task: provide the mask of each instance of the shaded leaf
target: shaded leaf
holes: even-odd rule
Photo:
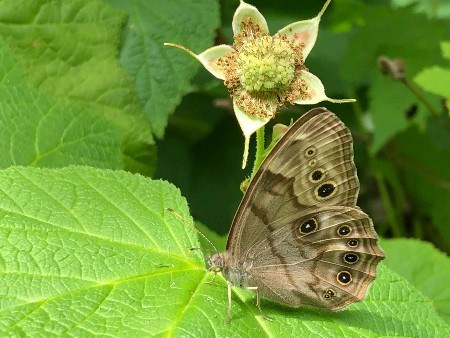
[[[125,29],[120,55],[121,63],[134,79],[140,99],[144,107],[145,113],[152,126],[154,134],[160,138],[164,135],[164,131],[169,116],[180,102],[182,97],[191,90],[190,81],[198,69],[199,65],[198,61],[186,54],[171,47],[164,46],[163,42],[171,42],[185,46],[198,54],[212,45],[215,30],[219,22],[219,16],[217,2],[210,0],[181,1],[183,0],[162,1],[150,0],[151,1],[135,0],[131,1],[107,0],[111,4],[126,11],[129,16],[127,25]]]
[[[189,133],[189,139],[179,137],[181,132],[177,132],[171,127],[164,141],[159,144],[160,154],[158,158],[158,168],[156,176],[170,181],[178,186],[189,201],[193,217],[197,220],[207,225],[220,234],[227,234],[234,214],[242,196],[239,186],[246,176],[241,172],[239,164],[241,159],[243,138],[234,118],[230,115],[224,119],[224,113],[217,110],[201,110],[203,105],[198,103],[199,115],[203,113],[207,115],[209,111],[213,116],[222,117],[218,122],[215,118],[205,118],[208,129],[208,134],[199,130],[203,134],[208,136],[200,142],[190,136],[191,131],[185,126],[183,134]],[[189,112],[189,105],[181,105],[187,108],[172,118],[175,126],[180,127],[179,118],[188,115],[194,118]],[[189,128],[194,129],[198,123],[196,122]]]
[[[442,19],[446,18],[450,18],[450,3],[443,1],[416,0],[390,0],[394,7],[395,6],[401,7],[413,5],[416,12],[421,13],[426,13],[430,17],[440,18]]]
[[[431,120],[428,125],[427,133],[419,131],[416,127],[411,128],[397,136],[392,146],[392,155],[399,168],[401,168],[404,190],[409,192],[414,204],[413,212],[419,213],[419,216],[427,216],[432,222],[424,228],[427,230],[437,229],[438,233],[432,232],[426,234],[434,238],[444,246],[450,248],[450,228],[447,223],[450,218],[450,176],[450,148],[448,132]],[[443,140],[433,140],[433,134],[442,135],[446,135]],[[448,144],[442,143],[445,140]]]
[[[413,13],[410,8],[392,10],[386,7],[365,5],[359,7],[360,13],[360,27],[355,27],[342,68],[345,79],[359,86],[369,86],[369,110],[373,123],[373,138],[372,151],[377,152],[397,133],[407,129],[411,122],[405,113],[409,109],[414,105],[418,106],[417,115],[413,121],[424,128],[427,113],[426,109],[406,86],[381,75],[377,65],[377,58],[382,55],[392,58],[400,58],[404,60],[407,78],[411,79],[421,70],[425,67],[433,64],[440,65],[445,64],[440,55],[439,42],[450,37],[450,21],[438,22],[427,18],[423,15]],[[440,105],[438,99],[430,95],[426,95],[426,99],[436,106]],[[412,29],[412,27],[420,27],[420,29]]]
[[[224,251],[226,246],[227,237],[218,235],[217,233],[210,229],[202,223],[198,222],[195,222],[195,226],[216,248],[220,252]],[[213,255],[215,253],[213,248],[212,248],[210,243],[204,238],[203,239],[201,235],[199,238],[202,248],[207,256],[208,252]]]

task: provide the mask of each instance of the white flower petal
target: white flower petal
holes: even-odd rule
[[[281,35],[285,35],[289,38],[294,38],[295,42],[298,44],[304,43],[303,54],[303,61],[306,59],[315,44],[317,37],[319,29],[319,24],[322,16],[327,7],[331,0],[328,0],[323,7],[319,14],[315,18],[307,20],[295,22],[279,30],[277,34]]]
[[[243,164],[242,168],[245,168],[247,162],[249,145],[250,137],[254,132],[265,125],[271,118],[262,118],[258,116],[254,115],[250,115],[244,112],[235,101],[233,98],[233,106],[236,117],[243,133],[245,138]]]
[[[306,99],[299,98],[293,102],[297,104],[314,104],[318,103],[322,101],[329,101],[335,103],[355,102],[355,99],[332,99],[327,97],[325,93],[325,89],[322,83],[318,77],[306,71],[301,71],[300,77],[305,80],[308,86],[309,94],[310,97]]]
[[[172,43],[164,43],[165,46],[169,46],[177,48],[182,50],[195,58],[202,63],[205,68],[212,74],[216,77],[222,80],[225,78],[223,69],[217,65],[217,60],[221,57],[225,55],[228,51],[232,50],[232,47],[227,45],[220,45],[212,47],[206,50],[198,55],[190,50],[183,46]]]
[[[270,33],[268,28],[267,23],[263,15],[259,12],[257,8],[242,1],[234,14],[232,23],[233,33],[235,35],[239,34],[242,30],[242,22],[249,18],[253,18],[251,19],[260,26],[262,31],[266,33]]]
[[[233,49],[230,45],[221,45],[215,46],[206,50],[197,56],[197,58],[209,72],[219,79],[224,80],[225,78],[224,69],[217,64],[218,59],[224,56],[228,51],[233,50]]]

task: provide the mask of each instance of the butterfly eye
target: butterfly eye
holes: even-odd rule
[[[314,147],[310,147],[306,149],[305,154],[307,157],[311,157],[315,155],[316,153],[316,149]]]
[[[352,264],[356,263],[359,259],[359,256],[357,254],[353,253],[346,253],[344,256],[344,261],[347,263]]]
[[[303,223],[300,227],[300,231],[302,234],[306,234],[311,232],[317,229],[317,224],[316,220],[312,218]]]
[[[337,276],[337,280],[340,284],[344,285],[348,285],[352,280],[352,278],[351,274],[347,271],[340,271]]]
[[[319,168],[320,169],[318,169],[314,171],[310,174],[310,180],[316,182],[320,181],[324,176],[324,170]]]
[[[308,164],[308,165],[313,167],[314,166],[316,165],[316,160],[313,159],[309,161]]]
[[[348,246],[352,247],[356,247],[358,244],[358,240],[356,239],[352,239],[348,241],[347,244]]]
[[[352,229],[347,225],[341,225],[337,230],[337,234],[340,236],[348,236],[352,231]]]

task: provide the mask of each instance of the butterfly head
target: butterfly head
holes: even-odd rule
[[[215,273],[221,272],[223,276],[227,281],[233,285],[243,288],[248,286],[248,269],[251,268],[251,263],[249,266],[248,262],[230,262],[230,256],[228,252],[224,252],[220,253],[217,253],[207,259],[210,266],[209,270]]]
[[[207,262],[210,267],[209,269],[214,272],[221,272],[224,268],[226,264],[226,253],[217,253],[213,255],[209,257],[208,256]]]

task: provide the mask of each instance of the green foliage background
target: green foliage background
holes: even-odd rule
[[[1,336],[150,336],[286,336],[449,336],[450,310],[450,220],[450,5],[445,1],[410,0],[372,1],[333,0],[322,19],[318,40],[305,65],[322,80],[330,97],[357,98],[357,104],[319,104],[337,113],[353,132],[356,164],[361,185],[359,204],[373,219],[387,255],[366,300],[338,314],[308,309],[292,310],[264,302],[263,307],[275,320],[271,323],[261,320],[250,293],[234,289],[231,326],[226,324],[226,284],[220,276],[210,285],[202,251],[189,250],[200,246],[196,233],[187,224],[197,220],[196,225],[223,250],[231,221],[242,195],[238,187],[249,171],[240,170],[244,139],[233,116],[229,97],[222,83],[200,67],[195,59],[175,49],[163,46],[164,41],[181,44],[198,53],[215,44],[232,42],[231,22],[238,0],[131,0],[1,0],[0,5],[0,332]],[[272,33],[289,23],[316,16],[323,1],[253,1],[254,5],[265,15]],[[395,80],[381,73],[377,60],[381,56],[404,60],[406,81]],[[272,123],[288,123],[312,107],[298,106],[286,108]],[[185,218],[185,222],[165,208],[172,208]]]

